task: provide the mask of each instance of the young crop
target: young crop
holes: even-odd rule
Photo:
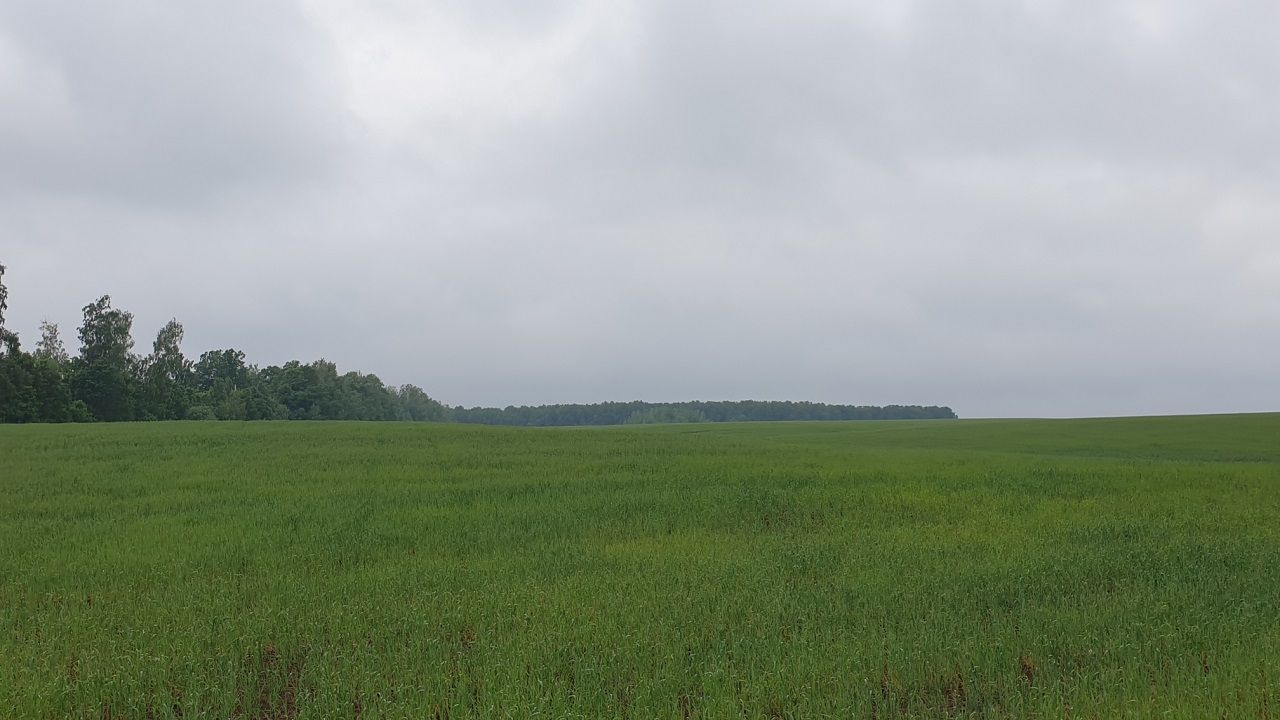
[[[1280,415],[1115,420],[692,424],[561,430],[362,423],[197,423],[0,427],[0,717],[525,718],[1268,717],[1280,712],[1280,445]]]

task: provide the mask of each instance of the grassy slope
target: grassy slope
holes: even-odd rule
[[[391,424],[171,424],[0,428],[0,717],[170,717],[505,716],[652,717],[1091,716],[1257,717],[1280,708],[1280,415],[1096,420],[753,424],[545,430]]]

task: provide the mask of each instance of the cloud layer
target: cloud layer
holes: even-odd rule
[[[517,2],[226,2],[199,8],[154,2],[0,5],[0,107],[0,174],[0,260],[10,265],[11,323],[30,340],[43,317],[73,336],[79,307],[105,292],[136,314],[139,346],[173,314],[187,325],[188,352],[235,345],[261,364],[321,357],[424,388],[446,402],[472,405],[640,399],[807,399],[834,402],[951,404],[962,415],[1067,415],[1264,410],[1280,406],[1280,146],[1279,52],[1273,46],[1280,8],[1265,2],[942,2],[857,3]]]

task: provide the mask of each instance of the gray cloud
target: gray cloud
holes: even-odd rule
[[[139,344],[171,314],[187,323],[189,352],[235,344],[261,363],[323,356],[396,382],[417,382],[448,403],[490,403],[755,397],[877,403],[950,403],[963,415],[1055,415],[1271,409],[1280,401],[1280,294],[1277,126],[1280,59],[1270,36],[1280,13],[1271,3],[1028,2],[745,5],[725,2],[369,3],[314,2],[221,4],[201,10],[142,3],[95,5],[79,14],[53,4],[0,10],[0,98],[22,110],[0,120],[0,246],[11,269],[12,321],[29,335],[42,315],[75,327],[77,308],[104,291],[137,313]]]
[[[182,7],[162,2],[64,4],[56,3],[10,3],[0,9],[0,46],[11,69],[5,93],[15,109],[0,126],[0,179],[11,193],[26,191],[104,196],[135,205],[155,204],[161,212],[178,203],[202,202],[245,185],[297,183],[324,172],[334,153],[340,152],[345,119],[336,85],[327,77],[337,71],[326,44],[294,6],[278,2],[230,2]]]

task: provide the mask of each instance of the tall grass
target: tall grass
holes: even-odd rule
[[[282,423],[0,427],[0,717],[309,718],[358,717],[770,718],[859,717],[1272,717],[1280,709],[1280,415],[1107,420],[751,424],[543,430],[445,426]]]

